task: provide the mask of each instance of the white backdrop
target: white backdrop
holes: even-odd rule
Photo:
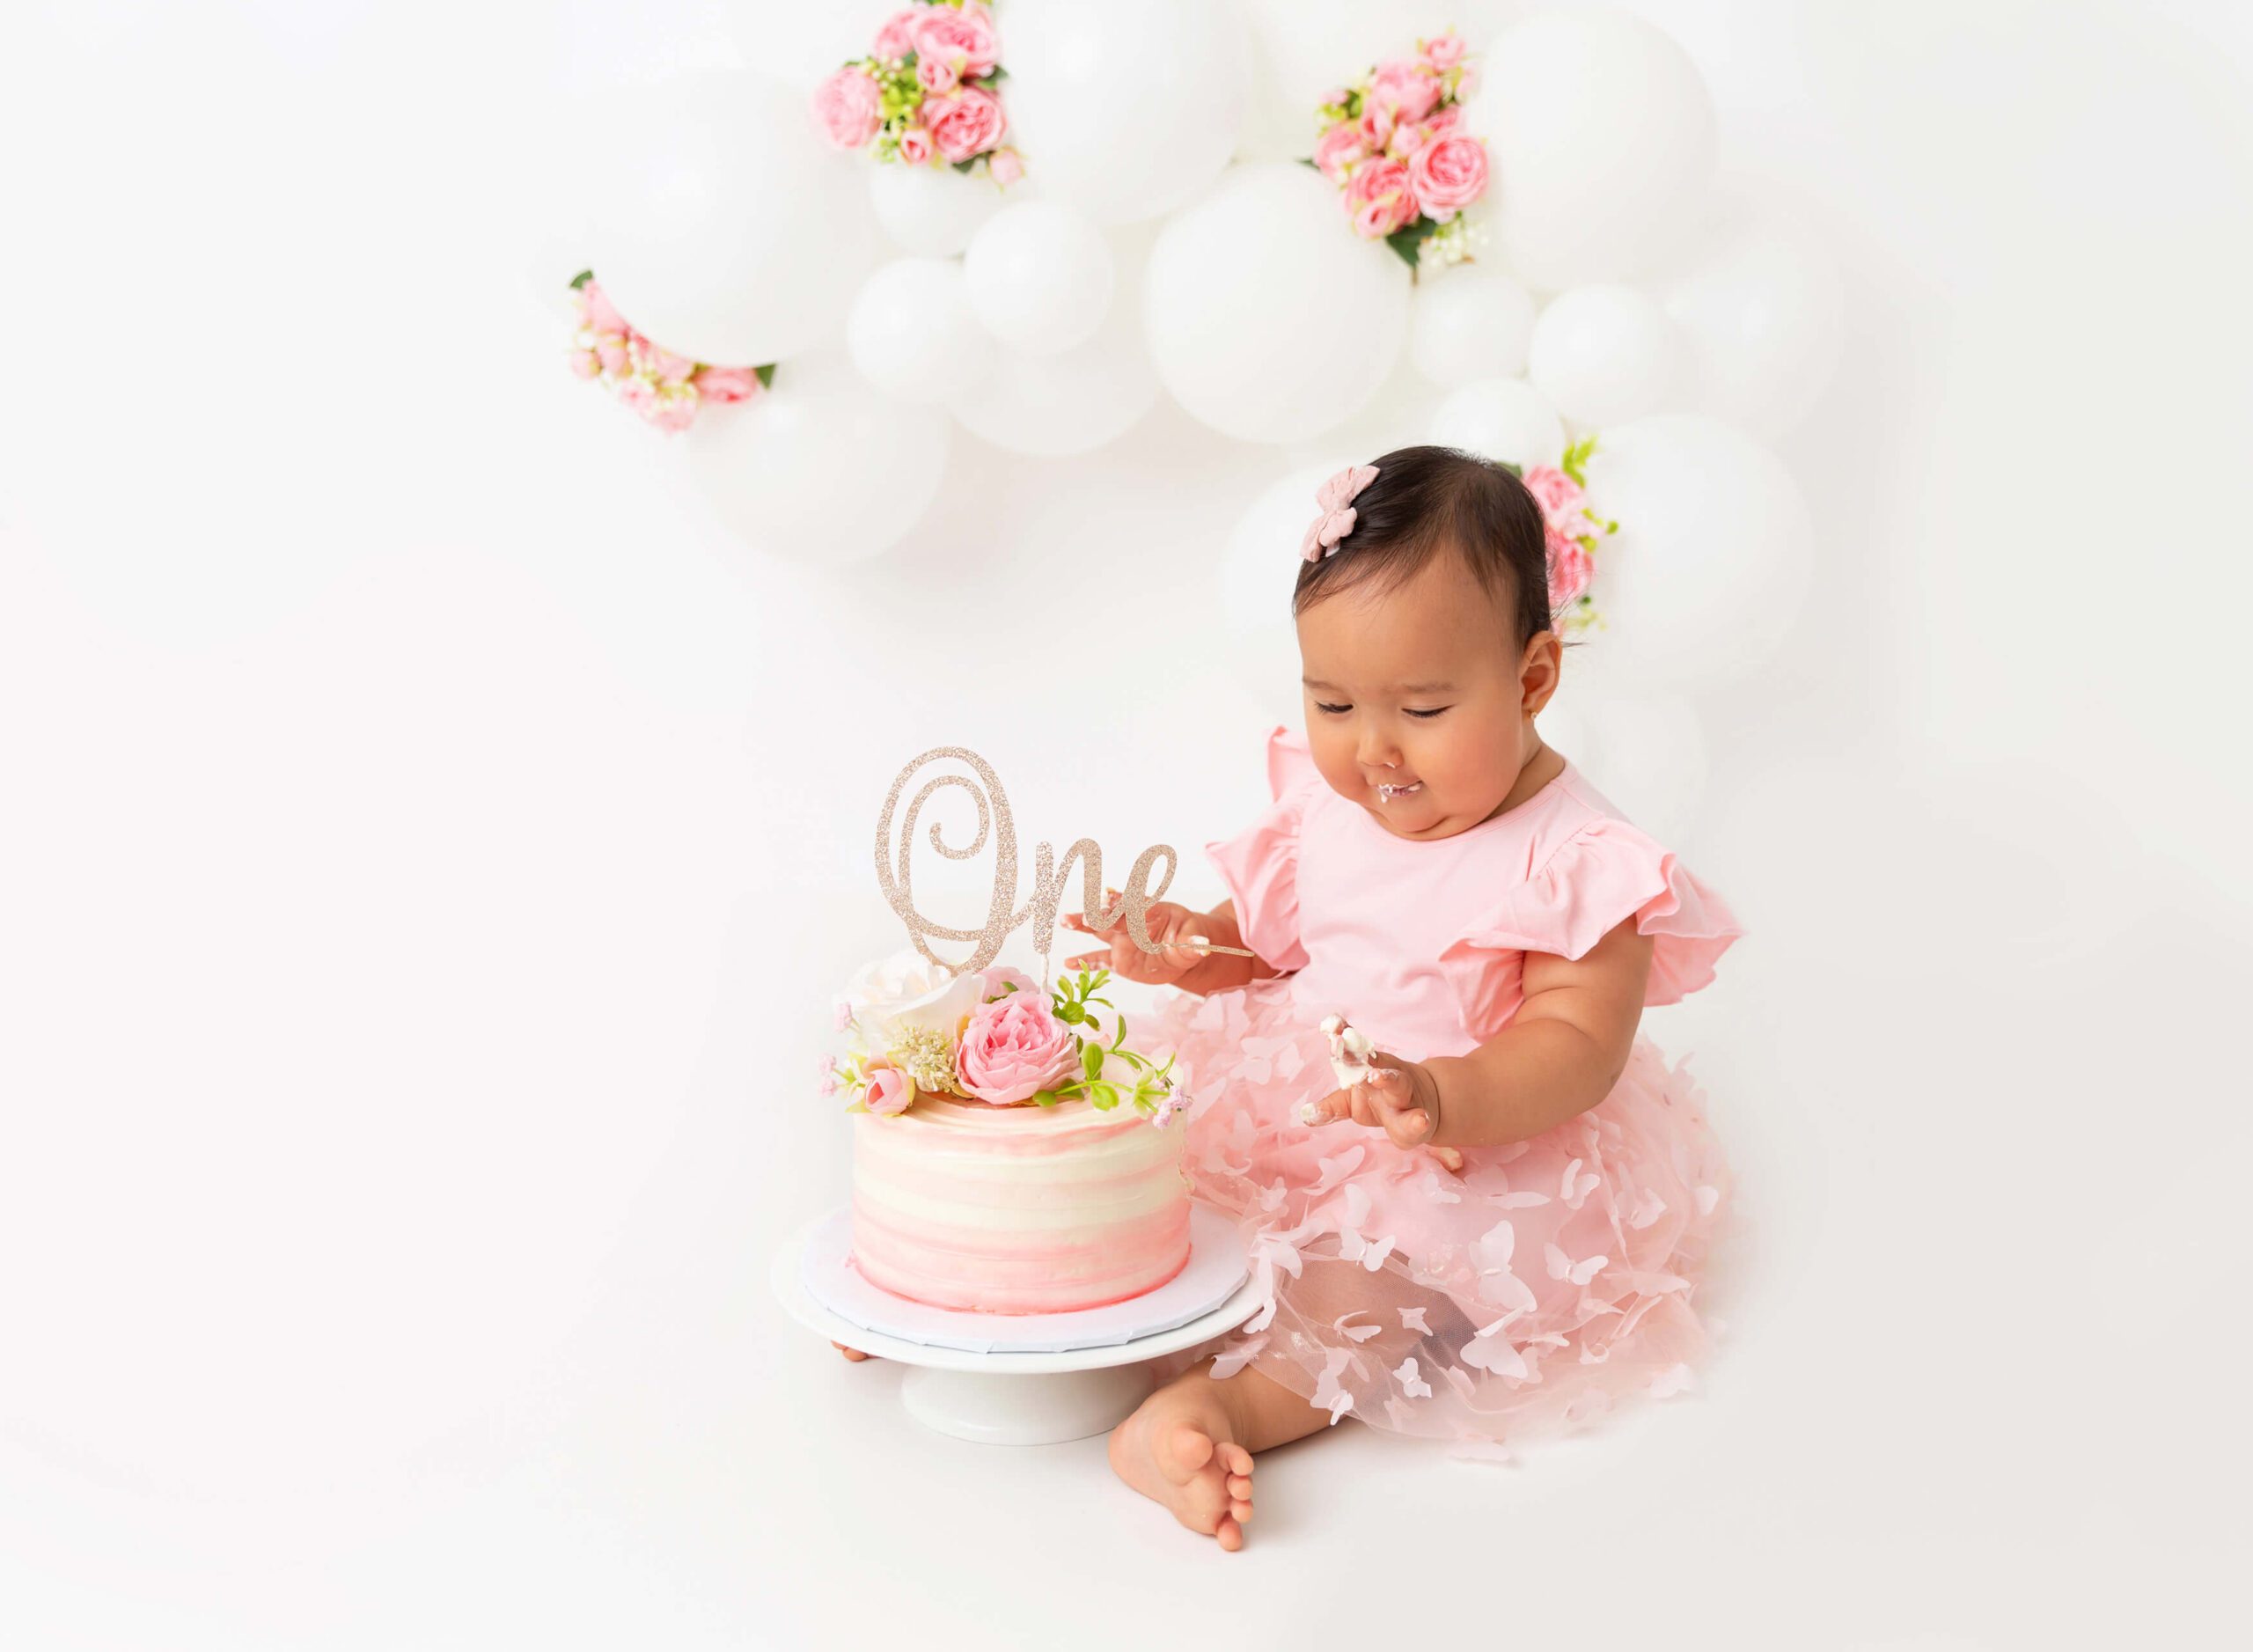
[[[2246,980],[2245,540],[2252,185],[2244,25],[2219,4],[1646,3],[1714,87],[1726,173],[1823,226],[1846,263],[1853,327],[1833,391],[1787,447],[1822,530],[1811,617],[1768,679],[1714,705],[1706,806],[1682,847],[1753,929],[1706,997],[1652,1021],[1696,1062],[1739,1161],[1750,1228],[1717,1296],[1730,1331],[1701,1392],[1507,1471],[1448,1462],[1347,1427],[1263,1458],[1249,1547],[1225,1557],[1112,1481],[1099,1441],[1009,1452],[926,1434],[895,1405],[896,1369],[845,1363],[782,1318],[764,1283],[773,1247],[844,1193],[848,1132],[808,1083],[833,984],[899,931],[874,891],[871,828],[892,772],[929,744],[970,744],[1002,773],[1024,838],[1181,846],[1187,899],[1218,894],[1194,852],[1262,802],[1259,713],[1227,670],[1209,565],[1277,464],[1161,407],[1093,459],[1026,462],[961,437],[939,500],[899,552],[832,579],[749,555],[703,513],[669,444],[562,371],[562,325],[519,282],[525,216],[556,157],[532,136],[557,92],[729,54],[718,9],[241,4],[39,6],[0,65],[9,381],[0,439],[0,1642],[38,1648],[1134,1646],[1222,1612],[1237,1645],[1384,1634],[1619,1644],[1999,1648],[2215,1636],[2227,1555],[2244,1553],[2247,1084],[2228,1034]]]

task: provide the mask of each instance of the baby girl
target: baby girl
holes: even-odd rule
[[[1120,929],[1083,958],[1139,981],[1173,987],[1145,1033],[1192,1095],[1184,1164],[1196,1196],[1238,1220],[1266,1293],[1260,1311],[1235,1333],[1155,1364],[1159,1385],[1109,1443],[1119,1475],[1230,1550],[1251,1516],[1253,1454],[1352,1417],[1383,1430],[1443,1438],[1474,1457],[1589,1422],[1618,1397],[1684,1388],[1706,1338],[1692,1302],[1728,1180],[1696,1089],[1637,1033],[1641,1012],[1705,986],[1738,930],[1727,907],[1541,740],[1536,721],[1559,684],[1542,510],[1509,470],[1451,450],[1419,445],[1343,472],[1322,488],[1293,598],[1303,671],[1306,738],[1277,730],[1267,743],[1272,805],[1241,834],[1207,848],[1232,898],[1208,914],[1159,902],[1148,928],[1170,951],[1146,954]],[[1252,958],[1201,952],[1200,943],[1250,948]]]

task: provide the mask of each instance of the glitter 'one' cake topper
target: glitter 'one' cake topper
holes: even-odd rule
[[[1091,929],[1108,930],[1124,916],[1127,932],[1141,950],[1154,955],[1185,944],[1153,943],[1147,929],[1148,908],[1169,888],[1178,859],[1171,845],[1153,845],[1138,856],[1114,907],[1104,905],[1100,847],[1086,837],[1071,843],[1060,864],[1048,841],[1037,845],[1031,898],[1023,908],[1016,906],[1018,850],[1002,785],[990,766],[967,748],[948,746],[931,749],[914,759],[895,778],[884,804],[875,835],[876,864],[882,890],[923,958],[963,974],[983,968],[997,956],[1008,935],[1030,918],[1034,948],[1046,968],[1053,942],[1056,911],[1074,863],[1079,863],[1082,883],[1082,907]],[[981,931],[955,929],[936,923],[914,908],[910,863],[915,825],[924,803],[949,785],[968,791],[977,808],[977,833],[967,848],[951,848],[936,821],[928,833],[932,847],[950,860],[972,859],[994,839],[994,876],[987,922]],[[916,790],[906,808],[895,848],[892,826],[903,791],[920,769],[943,758],[957,760],[974,772],[975,779],[951,772],[933,775]],[[926,936],[979,943],[970,958],[958,964],[939,958],[928,946]],[[1192,943],[1197,953],[1255,956],[1251,951],[1199,940]],[[1162,858],[1165,869],[1156,888],[1145,888],[1152,870]]]

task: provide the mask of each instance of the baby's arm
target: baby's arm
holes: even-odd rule
[[[1438,1126],[1432,1141],[1458,1148],[1500,1145],[1532,1137],[1591,1108],[1608,1095],[1625,1068],[1638,1029],[1653,947],[1631,918],[1618,925],[1578,961],[1530,951],[1523,958],[1523,1003],[1508,1027],[1467,1055],[1424,1062],[1439,1090]]]

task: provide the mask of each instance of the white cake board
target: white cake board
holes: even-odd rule
[[[1192,1259],[1175,1281],[1131,1302],[1075,1315],[987,1316],[928,1308],[877,1290],[841,1262],[850,1237],[848,1208],[811,1222],[777,1252],[769,1276],[775,1295],[794,1318],[832,1340],[903,1365],[901,1402],[920,1422],[957,1437],[1000,1445],[1051,1443],[1108,1432],[1150,1391],[1143,1362],[1221,1335],[1256,1312],[1259,1299],[1237,1229],[1215,1210],[1192,1207]],[[946,1341],[920,1340],[861,1324],[825,1298],[831,1292],[853,1302],[840,1279],[889,1304],[871,1312],[866,1301],[853,1301],[856,1316],[945,1335]],[[819,1296],[809,1275],[824,1282]]]

